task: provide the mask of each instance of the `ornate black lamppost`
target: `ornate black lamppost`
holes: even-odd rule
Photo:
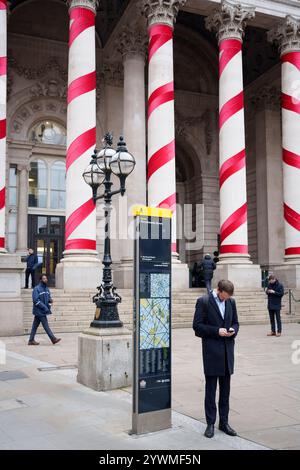
[[[102,263],[104,265],[102,282],[98,288],[98,293],[93,297],[93,301],[96,305],[96,312],[91,327],[103,328],[124,326],[119,317],[117,305],[121,301],[121,297],[116,293],[116,287],[113,286],[111,267],[112,262],[110,248],[110,216],[112,201],[112,196],[118,194],[124,195],[125,191],[125,181],[127,177],[133,170],[135,166],[135,159],[127,150],[123,137],[120,137],[116,151],[112,147],[113,140],[111,134],[107,133],[103,140],[105,144],[104,148],[98,153],[96,149],[89,165],[83,174],[84,181],[92,188],[94,202],[99,199],[104,199],[105,227],[104,253]],[[112,173],[119,177],[120,183],[120,189],[113,191],[111,189],[112,185],[111,176]],[[99,187],[103,185],[104,192],[100,195],[97,195]]]

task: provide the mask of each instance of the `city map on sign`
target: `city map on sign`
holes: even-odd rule
[[[146,299],[140,299],[140,349],[163,348],[169,347],[169,299],[163,298],[150,298]]]

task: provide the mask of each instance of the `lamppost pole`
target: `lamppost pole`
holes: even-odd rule
[[[94,319],[90,327],[103,328],[122,327],[123,325],[119,318],[117,305],[121,302],[121,298],[117,292],[112,280],[112,273],[111,266],[112,262],[110,246],[110,218],[112,202],[112,196],[118,194],[124,195],[125,191],[125,181],[127,176],[133,171],[135,164],[134,158],[127,150],[123,137],[120,137],[116,152],[112,147],[112,135],[108,133],[103,138],[105,146],[98,154],[96,148],[89,165],[83,174],[86,183],[91,186],[93,194],[93,199],[95,203],[99,199],[104,199],[105,232],[104,247],[104,252],[102,262],[103,266],[103,275],[101,285],[97,287],[98,291],[93,297],[93,301],[96,305],[96,310]],[[114,191],[110,190],[112,186],[111,175],[113,173],[118,176],[120,183],[120,188]],[[104,190],[101,195],[97,195],[100,185],[104,185]]]

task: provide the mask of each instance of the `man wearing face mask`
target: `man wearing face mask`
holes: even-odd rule
[[[275,336],[280,337],[282,332],[282,328],[281,315],[280,313],[281,309],[281,300],[284,294],[284,288],[282,284],[278,280],[275,275],[269,275],[269,283],[267,288],[266,293],[268,297],[268,306],[271,328],[271,332],[266,335],[269,336]],[[276,331],[275,319],[276,317],[277,329],[277,334]]]
[[[228,280],[219,281],[217,289],[210,292],[197,300],[193,324],[195,335],[202,338],[202,351],[205,380],[205,411],[207,426],[204,436],[211,439],[214,435],[214,428],[217,409],[215,400],[217,384],[219,383],[219,429],[230,436],[236,436],[237,434],[230,426],[228,422],[229,408],[230,384],[230,380],[234,370],[234,339],[238,333],[239,327],[236,305],[234,299],[230,299],[234,291],[234,287],[232,282]]]

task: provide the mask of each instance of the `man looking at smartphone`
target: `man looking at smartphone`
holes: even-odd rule
[[[197,300],[193,324],[195,335],[202,338],[202,350],[204,371],[206,384],[205,387],[205,410],[207,425],[204,435],[209,438],[214,437],[214,427],[216,419],[216,403],[215,399],[217,384],[219,381],[219,429],[231,436],[235,436],[238,434],[228,425],[230,386],[230,378],[234,371],[234,339],[238,333],[239,327],[236,305],[234,299],[230,299],[234,291],[234,287],[232,282],[228,280],[219,281],[217,289],[202,297]]]

